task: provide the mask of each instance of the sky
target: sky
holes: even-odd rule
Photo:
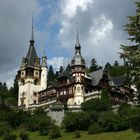
[[[81,47],[82,55],[86,61],[86,65],[89,66],[92,58],[96,58],[98,65],[104,65],[108,62],[113,64],[115,60],[119,61],[120,44],[128,44],[127,38],[128,36],[124,30],[124,26],[128,21],[127,16],[135,15],[136,8],[134,2],[136,0],[0,0],[0,82],[6,82],[10,87],[12,84],[16,74],[20,67],[22,57],[25,57],[29,48],[29,41],[31,37],[32,15],[34,20],[34,25],[35,47],[38,55],[40,58],[43,54],[44,50],[48,60],[47,61],[48,65],[52,65],[55,70],[58,70],[61,65],[65,67],[71,60],[74,55],[74,49],[76,41],[76,31],[78,26]]]

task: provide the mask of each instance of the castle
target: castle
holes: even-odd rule
[[[104,73],[103,69],[101,69],[95,72],[89,73],[86,72],[86,66],[85,61],[81,54],[81,47],[79,39],[79,34],[77,29],[77,32],[75,48],[75,54],[72,60],[71,59],[70,71],[66,70],[65,70],[57,77],[57,81],[54,83],[48,86],[47,83],[48,68],[47,67],[47,58],[44,53],[42,58],[40,59],[37,55],[36,50],[34,44],[34,39],[33,26],[32,29],[32,35],[30,40],[29,49],[27,55],[22,60],[22,62],[20,68],[18,72],[18,83],[19,87],[18,100],[18,106],[21,107],[28,109],[42,106],[42,107],[54,104],[55,103],[59,102],[67,104],[68,108],[71,109],[79,109],[81,104],[83,102],[93,98],[100,98],[101,96],[101,91],[104,87],[106,90],[106,88],[110,90],[110,94],[112,99],[115,103],[132,100],[131,99],[132,94],[133,90],[128,87],[124,87],[124,85],[123,84],[118,86],[115,85],[115,79],[107,77]]]

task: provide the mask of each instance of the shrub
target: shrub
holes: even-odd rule
[[[34,131],[40,130],[39,129],[39,122],[40,120],[38,116],[37,115],[33,115],[28,121],[28,126],[29,130],[33,132]]]
[[[140,140],[140,136],[139,136],[135,138],[137,139],[135,140]]]
[[[11,127],[5,122],[0,122],[0,136],[4,135],[5,133],[9,133],[11,131]]]
[[[94,124],[90,126],[88,130],[88,134],[97,134],[103,132],[103,129],[101,125],[97,124]]]
[[[77,130],[75,132],[75,138],[80,138],[81,136],[80,132]]]
[[[129,117],[129,115],[131,112],[131,105],[130,105],[126,103],[122,103],[118,109],[118,114],[122,117]]]
[[[63,124],[66,131],[68,132],[72,132],[76,130],[77,128],[78,130],[78,125],[79,115],[78,114],[80,113],[74,112],[70,112],[66,114],[64,118]]]
[[[3,140],[16,140],[17,136],[13,134],[7,133],[5,133],[3,137]]]
[[[88,130],[90,123],[90,117],[89,113],[85,112],[80,112],[82,113],[79,113],[78,125],[78,129],[81,130]]]
[[[58,127],[54,125],[53,125],[50,131],[50,139],[54,139],[60,137],[61,137],[59,127]]]
[[[23,140],[28,140],[29,138],[29,136],[27,132],[23,131],[21,131],[19,137],[20,135],[20,139]]]
[[[48,118],[47,116],[45,117],[41,120],[40,119],[39,126],[39,131],[41,135],[48,135],[49,130],[51,125],[51,121],[50,118]]]

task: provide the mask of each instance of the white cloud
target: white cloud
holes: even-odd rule
[[[53,57],[53,58],[48,60],[48,64],[53,66],[54,70],[59,70],[60,66],[66,67],[68,63],[68,58],[60,57]]]
[[[28,49],[28,42],[30,39],[31,34],[31,30],[32,12],[34,15],[35,20],[37,20],[42,11],[43,7],[41,6],[37,0],[12,0],[1,0],[0,3],[0,32],[1,30],[0,39],[0,68],[1,66],[0,73],[0,81],[4,82],[6,81],[10,83],[12,77],[13,77],[13,81],[16,74],[15,68],[19,68],[20,67],[21,59],[24,55],[25,56]]]
[[[105,40],[111,38],[113,27],[113,22],[112,24],[111,20],[108,19],[104,16],[106,15],[101,15],[101,17],[96,18],[93,20],[93,24],[91,26],[89,30],[89,37],[88,37],[89,39],[87,40],[91,42],[92,41],[94,45],[99,45],[102,40]]]
[[[80,8],[81,11],[83,11],[87,10],[88,6],[88,5],[93,3],[93,0],[62,0],[61,3],[61,10],[62,14],[68,18],[73,18],[76,14],[78,8]]]

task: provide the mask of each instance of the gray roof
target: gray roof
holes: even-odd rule
[[[94,86],[98,85],[98,84],[103,76],[103,69],[99,69],[101,70],[98,70],[87,74],[92,78],[92,82]]]
[[[109,85],[111,86],[120,87],[118,86],[123,86],[125,84],[126,78],[124,74],[122,75],[121,75],[113,77],[110,76],[109,79]]]
[[[26,56],[26,58],[28,61],[28,65],[30,66],[34,66],[34,60],[37,59],[38,59],[37,53],[36,52],[35,47],[30,45],[28,52]]]
[[[65,78],[69,79],[70,82],[73,82],[74,79],[72,78],[71,73],[70,71],[64,70],[58,77],[58,79],[63,77],[67,77]]]
[[[71,66],[80,65],[85,66],[85,61],[83,57],[81,55],[81,47],[79,39],[78,27],[77,29],[77,34],[76,38],[75,51],[75,55],[72,60],[71,62]]]

